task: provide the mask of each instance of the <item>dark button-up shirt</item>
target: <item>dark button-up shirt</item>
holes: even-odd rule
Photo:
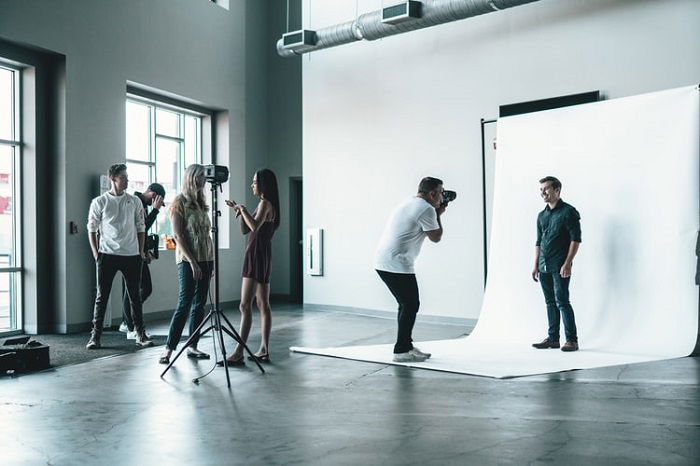
[[[548,273],[558,272],[563,264],[568,254],[569,246],[572,241],[581,242],[580,216],[577,210],[572,206],[560,199],[552,210],[548,204],[543,211],[539,213],[537,220],[537,237],[536,246],[540,247],[538,266],[539,272]]]

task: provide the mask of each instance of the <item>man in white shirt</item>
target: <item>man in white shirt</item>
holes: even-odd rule
[[[91,248],[96,262],[97,276],[97,289],[94,310],[92,334],[86,349],[97,349],[101,346],[100,341],[107,302],[111,291],[112,283],[117,271],[121,271],[126,283],[131,303],[132,316],[136,333],[136,345],[145,347],[154,345],[146,336],[143,323],[142,304],[139,287],[140,283],[141,264],[144,259],[145,223],[142,204],[139,199],[125,192],[128,185],[128,175],[124,163],[110,166],[109,175],[111,190],[91,201],[87,226]]]
[[[444,212],[446,205],[441,205],[443,198],[443,184],[441,180],[427,176],[421,180],[417,195],[405,201],[396,207],[390,217],[379,243],[376,254],[375,269],[398,303],[398,331],[393,360],[397,362],[422,362],[432,356],[414,347],[412,343],[412,332],[419,306],[419,293],[414,268],[414,264],[426,236],[435,244],[441,240],[443,230],[440,218]]]

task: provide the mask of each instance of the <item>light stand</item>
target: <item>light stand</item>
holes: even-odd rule
[[[214,345],[216,348],[217,338],[223,357],[223,363],[226,372],[227,386],[231,386],[226,352],[224,342],[223,333],[226,333],[243,347],[251,357],[250,359],[254,361],[262,373],[265,372],[257,358],[251,351],[219,307],[219,279],[218,236],[218,218],[221,214],[218,209],[217,188],[221,189],[221,183],[215,180],[207,179],[211,184],[212,204],[212,225],[214,256],[214,295],[211,310],[188,339],[177,354],[168,365],[161,375],[162,378],[185,350],[187,348],[192,345],[194,338],[205,325],[210,321],[210,325],[201,333],[200,338],[210,331],[214,330]],[[203,376],[193,379],[194,383],[198,384],[200,379],[208,374],[208,373]]]

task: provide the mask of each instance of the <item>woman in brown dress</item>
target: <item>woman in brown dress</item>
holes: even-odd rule
[[[253,213],[249,213],[244,205],[229,200],[225,202],[236,211],[236,217],[240,219],[241,233],[249,235],[245,251],[242,272],[241,299],[239,307],[241,314],[241,320],[239,333],[243,341],[247,341],[251,326],[251,308],[254,297],[261,316],[261,341],[259,349],[255,354],[259,361],[269,362],[268,346],[271,327],[270,288],[270,280],[272,249],[272,238],[280,223],[278,187],[275,174],[270,169],[262,169],[255,173],[251,186],[253,195],[261,199]],[[239,343],[228,359],[228,365],[244,365],[243,348]]]

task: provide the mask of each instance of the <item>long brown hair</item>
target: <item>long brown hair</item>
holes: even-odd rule
[[[191,164],[186,169],[182,179],[182,185],[180,194],[175,199],[170,207],[175,209],[177,204],[190,208],[198,210],[208,211],[209,207],[206,203],[203,187],[204,187],[203,180],[200,187],[198,182],[204,179],[204,167],[199,164]]]

